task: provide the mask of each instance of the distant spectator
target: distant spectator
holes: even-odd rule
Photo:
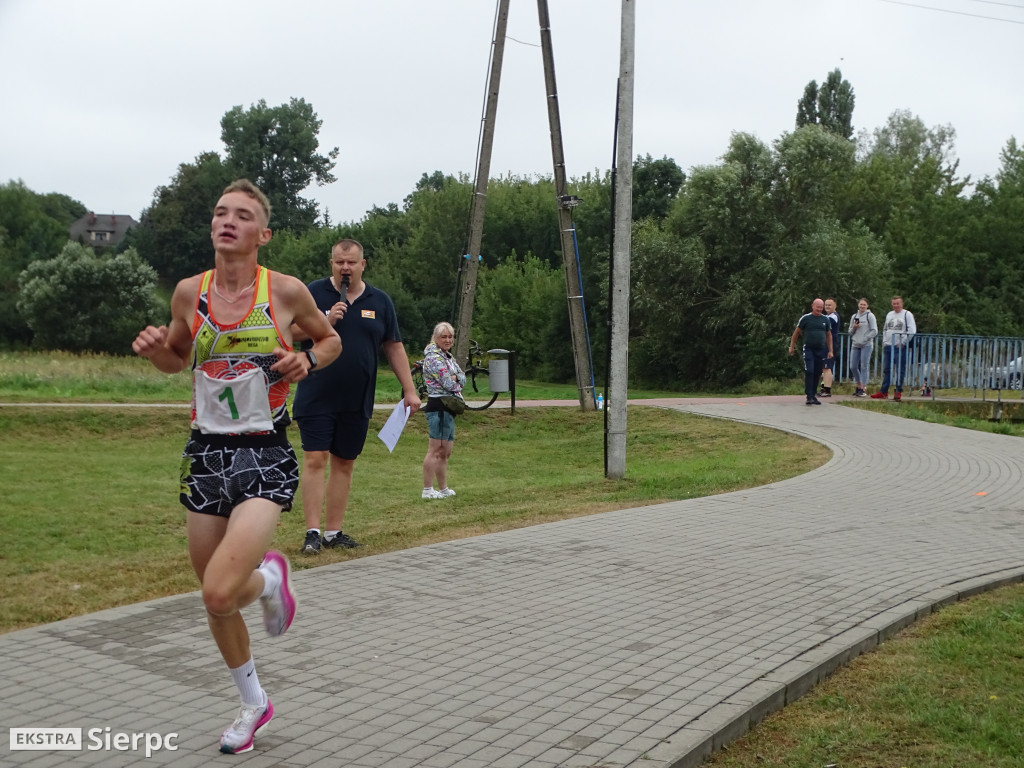
[[[792,335],[789,350],[790,355],[794,354],[797,340],[803,336],[803,357],[804,361],[806,405],[821,405],[816,396],[816,389],[823,370],[825,361],[833,356],[832,338],[829,319],[823,315],[824,302],[820,298],[813,300],[811,312],[801,316]]]
[[[423,464],[423,484],[422,499],[440,499],[455,496],[455,491],[448,486],[447,472],[448,462],[453,450],[455,427],[454,414],[445,407],[442,397],[460,397],[467,378],[451,353],[454,342],[454,330],[451,324],[442,321],[434,327],[431,343],[424,349],[423,372],[428,398],[424,411],[428,421],[428,448]],[[433,488],[436,477],[437,489]]]
[[[880,390],[870,397],[877,399],[887,399],[893,371],[896,371],[896,391],[893,399],[900,402],[908,360],[907,352],[917,331],[915,318],[910,311],[903,308],[903,299],[896,295],[892,300],[892,310],[887,314],[883,332],[883,377]]]
[[[850,365],[851,376],[855,382],[855,397],[866,397],[866,388],[869,376],[869,365],[873,350],[873,342],[878,332],[876,317],[869,309],[867,298],[861,298],[858,303],[858,312],[851,317],[848,330],[851,342]]]
[[[836,301],[830,298],[824,301],[824,314],[829,319],[832,342],[833,356],[825,361],[822,377],[822,385],[819,393],[821,397],[831,397],[831,389],[834,377],[834,368],[836,361],[835,355],[839,348],[839,335],[840,319],[836,309]]]

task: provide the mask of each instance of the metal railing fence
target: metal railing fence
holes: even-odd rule
[[[907,353],[906,369],[903,390],[921,389],[926,385],[939,389],[962,388],[980,390],[1022,390],[1022,376],[1024,372],[1024,338],[1010,337],[986,337],[919,333],[914,336]],[[851,380],[849,368],[850,352],[849,334],[844,332],[840,334],[839,352],[834,378],[840,382]],[[875,339],[869,367],[870,383],[879,383],[883,377],[883,353],[882,334]],[[893,353],[891,377],[894,386],[897,379],[899,355]]]

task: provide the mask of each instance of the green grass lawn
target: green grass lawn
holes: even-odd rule
[[[88,354],[78,355],[61,352],[0,352],[0,402],[154,403],[189,402],[191,397],[191,374],[186,372],[170,376],[157,371],[148,360],[134,356],[118,357]],[[578,399],[578,390],[574,384],[555,384],[519,379],[516,383],[516,400],[539,399]],[[383,368],[378,375],[376,402],[382,404],[398,402],[400,391],[397,380],[390,370]],[[665,397],[679,394],[663,390],[638,389],[629,393],[631,398]],[[477,384],[480,391],[487,391],[488,383],[486,377],[480,377]],[[501,402],[509,403],[508,393],[499,396]]]
[[[711,768],[1006,768],[1024,767],[1024,587],[1015,584],[936,611],[870,653],[856,658],[800,700],[775,713],[742,738],[715,755],[705,764]]]
[[[973,430],[1024,437],[1024,405],[1017,401],[1006,401],[1003,405],[1002,420],[993,421],[992,401],[968,400],[931,400],[922,398],[917,400],[909,399],[899,403],[891,401],[859,400],[844,401],[843,405],[901,417]]]

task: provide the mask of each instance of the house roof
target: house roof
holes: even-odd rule
[[[130,215],[116,214],[97,214],[90,212],[71,224],[69,231],[71,239],[76,240],[85,236],[84,240],[92,240],[86,236],[93,232],[103,232],[110,233],[107,242],[115,243],[121,240],[129,229],[139,225]]]

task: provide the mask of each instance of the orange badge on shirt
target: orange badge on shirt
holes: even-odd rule
[[[361,317],[367,319],[375,319],[375,310],[361,310]]]

